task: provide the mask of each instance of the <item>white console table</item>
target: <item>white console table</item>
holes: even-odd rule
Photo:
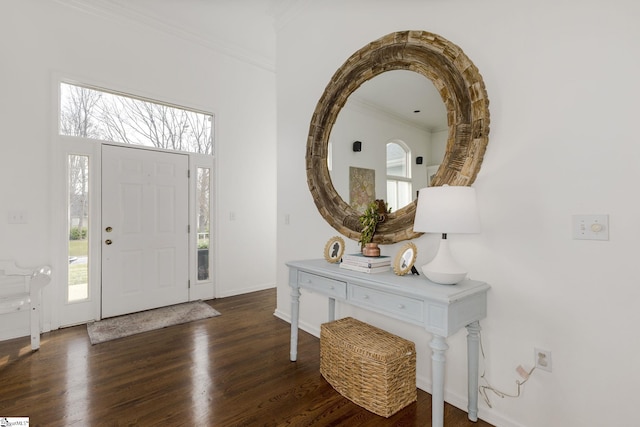
[[[290,360],[297,361],[297,353],[300,287],[329,297],[329,321],[335,320],[335,300],[343,302],[423,327],[433,335],[430,344],[432,351],[432,426],[442,426],[444,413],[444,381],[445,353],[448,347],[445,339],[465,326],[467,330],[468,388],[468,416],[471,421],[477,421],[478,390],[479,320],[485,318],[487,309],[486,295],[490,285],[469,279],[455,285],[440,285],[429,281],[423,275],[417,276],[413,275],[397,276],[392,271],[373,274],[362,273],[339,268],[339,264],[332,264],[323,259],[288,262],[291,293],[291,337]]]

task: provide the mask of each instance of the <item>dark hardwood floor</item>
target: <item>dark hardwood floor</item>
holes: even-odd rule
[[[221,316],[133,336],[92,346],[83,325],[43,334],[40,351],[31,352],[29,337],[0,342],[0,416],[29,416],[31,426],[362,426],[431,426],[431,395],[418,390],[418,401],[388,419],[372,414],[342,397],[319,374],[319,339],[300,330],[298,362],[289,362],[289,324],[275,317],[275,289],[214,300],[208,303],[221,312]],[[445,410],[445,426],[491,426],[484,422],[473,423],[467,420],[466,413],[447,404]]]

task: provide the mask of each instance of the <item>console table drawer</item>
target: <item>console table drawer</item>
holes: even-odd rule
[[[298,277],[298,282],[301,287],[313,289],[324,294],[334,297],[337,297],[342,299],[346,299],[346,283],[340,281],[309,273],[300,271]]]
[[[423,301],[408,297],[391,294],[356,285],[350,286],[350,299],[353,303],[381,310],[411,320],[419,322],[423,322],[423,315],[424,305]]]

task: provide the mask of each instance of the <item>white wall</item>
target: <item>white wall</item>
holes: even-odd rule
[[[640,145],[637,141],[637,100],[640,96],[640,26],[640,7],[635,1],[568,1],[544,0],[533,2],[500,0],[406,1],[382,2],[328,0],[308,3],[277,32],[278,132],[278,314],[285,317],[290,313],[286,260],[322,257],[324,243],[336,233],[319,215],[307,188],[304,157],[309,122],[316,103],[335,70],[356,50],[387,33],[410,28],[434,32],[461,46],[483,74],[491,104],[491,133],[484,164],[475,183],[484,227],[481,235],[451,236],[451,247],[459,261],[468,267],[471,277],[491,283],[487,318],[482,322],[487,376],[495,387],[514,393],[517,365],[532,366],[534,346],[553,351],[553,372],[535,371],[518,399],[492,397],[492,409],[481,400],[480,417],[501,426],[628,425],[635,418],[640,367],[635,360],[640,346],[633,327],[640,319],[637,268],[640,208],[634,183],[640,182]],[[415,341],[418,349],[418,378],[423,387],[430,387],[429,336],[422,330],[361,311],[339,306],[339,315],[354,313],[369,322]],[[449,340],[445,399],[459,406],[466,407],[464,332]],[[571,240],[572,214],[609,213],[611,230],[609,242]],[[301,322],[309,330],[317,334],[320,322],[326,320],[326,301],[306,292],[302,298]],[[418,238],[418,265],[426,263],[435,252],[437,240],[431,235]],[[398,245],[383,248],[383,253],[393,254]],[[347,250],[356,250],[358,244],[349,240]]]
[[[216,210],[217,222],[213,237],[217,245],[215,276],[218,296],[226,296],[274,286],[275,282],[275,156],[275,83],[274,58],[264,66],[221,53],[205,43],[197,43],[148,25],[134,22],[99,8],[100,2],[78,3],[78,8],[59,2],[40,0],[2,1],[0,8],[0,38],[2,95],[0,102],[0,259],[16,259],[26,266],[52,262],[53,254],[64,249],[53,247],[51,229],[61,225],[51,223],[52,203],[50,194],[52,139],[52,95],[55,76],[71,77],[151,98],[212,112],[216,115]],[[45,296],[46,316],[50,316],[54,290],[60,286],[55,271]],[[22,209],[28,213],[28,224],[7,224],[7,212]],[[275,34],[256,30],[255,36],[275,46]],[[243,32],[252,32],[249,21]],[[233,211],[236,220],[229,220]]]

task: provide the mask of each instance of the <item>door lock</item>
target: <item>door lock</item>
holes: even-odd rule
[[[106,227],[105,231],[107,232],[111,232],[113,230],[112,227],[108,226],[109,227]]]
[[[112,244],[112,240],[108,239],[106,241],[105,239],[105,243],[106,245],[110,245]]]

